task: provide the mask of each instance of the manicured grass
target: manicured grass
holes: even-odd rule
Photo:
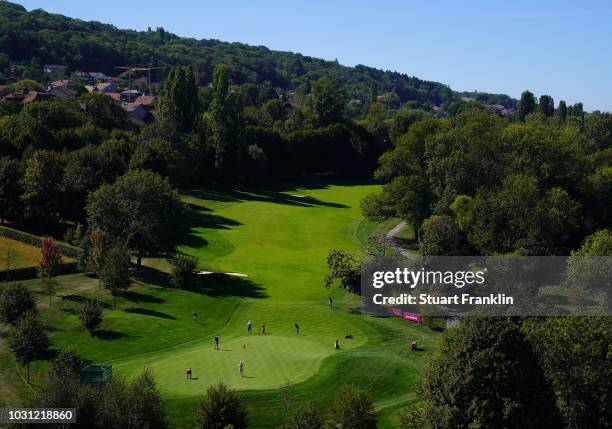
[[[225,273],[243,273],[246,277],[217,274],[198,276],[197,284],[188,290],[173,290],[152,279],[135,281],[129,292],[117,300],[117,309],[111,308],[112,298],[97,286],[97,280],[82,274],[60,277],[62,286],[51,308],[42,308],[42,317],[50,321],[54,348],[74,347],[88,362],[112,362],[115,373],[133,377],[146,366],[153,369],[165,400],[171,427],[192,428],[194,407],[208,385],[222,381],[241,391],[246,402],[252,427],[275,427],[284,420],[279,387],[290,383],[290,412],[305,401],[315,402],[325,409],[342,383],[355,383],[368,390],[374,399],[386,427],[392,427],[403,404],[414,399],[412,388],[435,346],[437,334],[424,327],[396,319],[364,317],[359,314],[360,299],[337,289],[327,291],[323,286],[327,253],[335,247],[358,253],[367,236],[382,226],[364,221],[359,212],[359,201],[377,185],[336,181],[332,183],[311,182],[298,185],[189,192],[184,198],[196,211],[191,235],[185,238],[180,250],[197,257],[203,270]],[[77,315],[83,297],[96,295],[107,304],[104,322],[94,337],[80,327]],[[408,342],[416,338],[424,351],[410,352]],[[241,359],[246,363],[246,378],[239,378],[238,364]],[[220,335],[220,351],[213,350],[213,335]],[[149,260],[146,264],[167,269],[163,261]],[[194,380],[187,380],[185,374],[187,367],[193,368]],[[337,308],[327,307],[327,297],[332,294]],[[246,321],[253,321],[253,334],[246,334]],[[256,333],[262,323],[268,328],[265,336]],[[33,369],[40,372],[46,364],[40,361]],[[341,350],[334,350],[333,342],[340,339]],[[294,323],[300,324],[300,336],[294,332]],[[194,310],[199,315],[197,323],[192,320]],[[38,290],[39,285],[33,280],[29,285]]]
[[[5,270],[7,266],[7,255],[12,255],[11,268],[14,269],[32,267],[37,265],[40,254],[40,248],[33,246],[14,240],[1,236],[0,237],[0,271]]]

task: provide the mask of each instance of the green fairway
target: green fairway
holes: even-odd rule
[[[179,250],[198,257],[201,270],[242,275],[213,274],[199,275],[195,286],[187,290],[172,289],[151,279],[141,278],[118,300],[116,310],[107,292],[98,288],[97,280],[82,274],[61,277],[60,297],[44,313],[52,322],[54,348],[74,347],[81,356],[92,362],[113,364],[115,373],[131,377],[147,366],[153,370],[167,404],[171,427],[191,427],[196,402],[210,384],[222,381],[241,391],[247,403],[251,424],[255,427],[275,427],[284,420],[279,387],[290,383],[290,410],[306,400],[326,406],[341,384],[351,382],[366,388],[375,400],[384,422],[383,427],[391,426],[401,405],[413,399],[412,388],[435,345],[436,334],[427,328],[397,319],[362,317],[359,298],[336,289],[327,291],[323,286],[327,253],[335,247],[359,254],[367,236],[381,226],[365,221],[360,215],[359,202],[368,193],[376,189],[376,185],[337,181],[332,183],[311,182],[299,187],[272,187],[235,190],[193,191],[183,198],[194,210],[192,233],[185,238]],[[77,313],[84,296],[99,296],[107,305],[104,322],[96,336],[89,335],[79,324]],[[424,352],[410,352],[408,342],[416,338]],[[246,363],[245,378],[240,378],[238,368],[241,359]],[[220,335],[220,350],[213,350],[214,335]],[[165,268],[163,261],[149,260],[148,265]],[[253,334],[247,334],[246,324],[249,319],[253,324]],[[194,380],[187,380],[185,371],[192,367]],[[327,297],[334,297],[335,308],[328,308]],[[266,324],[266,335],[258,334],[261,324]],[[333,349],[335,339],[340,340],[341,350]],[[192,321],[192,312],[198,312],[198,321]],[[294,323],[300,325],[300,335],[295,332]]]

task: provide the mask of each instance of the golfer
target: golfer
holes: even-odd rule
[[[215,350],[219,350],[219,337],[217,334],[214,338],[214,348]]]
[[[188,380],[189,379],[193,378],[192,377],[192,369],[190,368],[188,368],[186,372]]]
[[[338,350],[340,349],[339,340],[335,340],[334,347],[334,349]]]
[[[331,308],[333,308],[333,300],[331,296],[329,297],[328,298],[328,306]]]
[[[296,332],[296,334],[300,335],[298,334],[300,333],[299,330],[300,329],[298,324],[296,322],[294,325]]]
[[[194,311],[192,315],[193,317],[193,321],[196,322],[197,320],[197,313],[195,312]]]
[[[241,360],[239,364],[239,369],[241,379],[243,376],[244,378],[244,366],[245,366],[243,361]]]
[[[251,320],[248,320],[247,325],[247,330],[248,334],[251,334],[252,327],[252,323]]]

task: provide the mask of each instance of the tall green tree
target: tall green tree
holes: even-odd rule
[[[342,121],[346,103],[346,97],[344,93],[338,85],[336,81],[327,77],[322,77],[315,81],[312,86],[311,99],[312,111],[316,121],[319,126],[325,126]]]
[[[242,103],[238,94],[230,90],[228,74],[228,70],[226,66],[221,64],[215,67],[212,86],[213,93],[209,111],[207,117],[208,136],[214,156],[214,163],[216,168],[220,170],[229,169],[237,160],[239,149],[240,138],[243,132]]]
[[[47,351],[50,344],[49,338],[43,326],[39,321],[35,312],[27,312],[18,322],[9,335],[9,349],[13,352],[18,363],[27,367],[27,381],[29,384],[30,368],[30,363],[34,360],[43,356]]]
[[[100,275],[100,279],[102,286],[109,290],[113,297],[113,305],[116,306],[116,297],[124,290],[130,287],[129,254],[125,246],[121,243],[117,243],[110,247],[105,256]]]
[[[536,107],[536,102],[534,94],[529,91],[524,91],[521,95],[518,108],[518,114],[520,121],[525,121],[525,117],[529,114],[535,111]]]
[[[553,116],[555,108],[554,107],[554,102],[553,98],[549,95],[541,95],[539,99],[538,107],[540,114],[541,112],[544,116],[549,117]]]
[[[21,193],[21,187],[20,182],[21,178],[20,174],[18,161],[9,157],[0,157],[0,223],[2,223],[7,219],[16,219],[20,211],[19,197]]]
[[[157,108],[161,125],[172,133],[189,133],[195,129],[196,121],[200,110],[197,84],[195,74],[193,68],[189,66],[179,66],[172,69],[168,77],[165,81],[159,99]]]
[[[531,346],[516,323],[507,319],[466,317],[462,319],[461,324],[444,334],[438,351],[426,368],[424,380],[417,390],[420,400],[418,404],[409,406],[401,419],[401,428],[427,427],[438,428],[493,427],[560,428],[560,420],[555,405],[555,399]]]
[[[133,170],[120,177],[113,184],[105,184],[89,195],[86,209],[89,225],[93,228],[100,228],[108,238],[127,243],[128,248],[137,255],[137,266],[141,265],[142,257],[147,253],[155,253],[164,252],[172,249],[177,224],[180,224],[184,211],[184,207],[175,189],[171,187],[169,181],[150,171]]]
[[[563,100],[562,99],[559,103],[557,110],[557,114],[559,122],[560,125],[564,125],[566,121],[567,117],[567,106],[565,101]]]
[[[60,155],[52,151],[40,150],[34,152],[32,156],[25,162],[25,171],[22,183],[23,191],[21,199],[24,205],[25,214],[26,218],[37,222],[42,226],[55,222],[59,219],[62,206],[62,187],[64,168]]]

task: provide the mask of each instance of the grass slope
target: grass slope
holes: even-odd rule
[[[359,316],[359,299],[339,290],[329,291],[322,286],[326,268],[325,259],[330,249],[341,248],[358,253],[361,244],[369,234],[380,226],[363,220],[359,211],[359,201],[368,193],[376,189],[375,185],[337,181],[331,184],[317,182],[293,186],[190,193],[185,199],[197,212],[192,231],[181,250],[198,257],[202,270],[244,273],[247,278],[218,274],[199,276],[198,284],[189,290],[173,290],[146,279],[135,281],[130,291],[118,300],[118,309],[111,308],[112,299],[96,285],[98,281],[83,274],[61,277],[62,288],[52,307],[43,309],[43,316],[51,321],[54,348],[73,347],[90,362],[112,362],[116,373],[132,377],[146,366],[153,369],[167,404],[171,427],[192,427],[194,407],[208,385],[222,381],[243,392],[252,427],[275,427],[285,419],[279,387],[289,383],[289,412],[304,401],[313,401],[323,408],[331,401],[340,384],[351,382],[366,388],[375,399],[382,418],[381,427],[393,427],[402,404],[414,399],[411,391],[422,367],[435,347],[436,334],[426,328],[394,319]],[[100,332],[92,337],[79,326],[77,312],[85,296],[98,295],[108,306]],[[408,340],[417,339],[424,352],[409,352]],[[240,359],[246,362],[246,377],[241,379],[237,373]],[[221,350],[213,351],[213,335],[221,335]],[[327,297],[332,292],[337,308],[327,307]],[[186,380],[185,369],[193,368],[195,380]],[[246,321],[253,321],[253,334],[246,334]],[[263,322],[267,328],[265,336],[255,333]],[[334,339],[340,339],[342,350],[333,350]],[[297,321],[302,332],[298,336],[292,327]],[[200,314],[197,323],[191,319],[193,310]],[[34,367],[40,371],[46,364],[41,362]],[[354,340],[344,340],[346,334],[353,334]],[[38,290],[37,281],[30,284]]]

